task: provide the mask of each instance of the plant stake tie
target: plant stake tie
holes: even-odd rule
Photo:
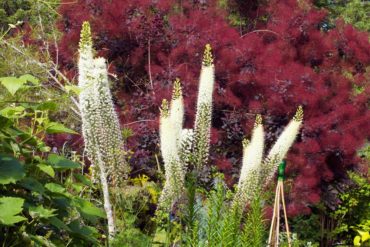
[[[280,215],[280,209],[281,211],[280,205],[281,207],[280,201],[281,199],[284,214],[286,233],[287,231],[288,246],[291,247],[291,242],[288,222],[287,217],[285,201],[284,196],[284,191],[283,182],[285,179],[285,171],[286,163],[287,162],[283,161],[281,162],[278,168],[278,181],[275,194],[273,213],[270,230],[269,234],[268,245],[270,247],[278,247],[279,245],[279,237]]]

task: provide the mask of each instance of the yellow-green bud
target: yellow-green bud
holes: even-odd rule
[[[92,47],[92,41],[91,30],[89,22],[85,21],[86,22],[83,22],[80,36],[80,40],[79,45],[80,49],[84,49],[86,47]]]
[[[302,106],[299,106],[294,117],[292,118],[296,121],[299,122],[303,120],[303,117],[304,115]]]
[[[213,65],[213,62],[212,49],[210,45],[211,44],[206,44],[203,57],[203,65],[205,66],[209,66]]]
[[[257,126],[262,125],[262,117],[259,113],[258,115],[257,113],[255,121],[254,128],[259,127]]]
[[[242,142],[242,144],[243,148],[247,147],[249,145],[250,141],[248,139],[244,138]]]
[[[163,99],[162,102],[160,109],[161,118],[162,117],[168,117],[169,115],[169,104],[167,100],[165,99]]]
[[[173,100],[177,99],[182,96],[182,92],[180,79],[178,78],[176,78],[174,82],[173,89],[172,98]]]

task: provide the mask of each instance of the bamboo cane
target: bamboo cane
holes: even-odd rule
[[[280,217],[280,213],[281,207],[282,205],[284,215],[284,219],[285,227],[287,235],[288,242],[288,246],[291,247],[291,243],[289,226],[288,223],[284,193],[283,180],[284,182],[285,177],[284,173],[286,165],[285,161],[284,161],[279,165],[278,182],[276,187],[275,196],[273,214],[271,224],[269,235],[268,244],[269,247],[278,247],[279,245],[279,235]]]

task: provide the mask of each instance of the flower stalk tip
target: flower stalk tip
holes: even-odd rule
[[[89,22],[85,21],[86,22],[83,22],[80,36],[80,40],[79,45],[80,49],[84,49],[86,47],[92,47],[92,41],[91,28]]]
[[[259,114],[257,114],[255,121],[254,128],[256,128],[260,125],[262,125],[262,116]]]
[[[246,148],[250,143],[250,141],[248,139],[244,138],[242,142],[243,149],[244,148]]]
[[[297,109],[296,113],[293,119],[293,120],[297,122],[301,122],[303,119],[304,114],[303,109],[304,108],[300,105]]]
[[[212,49],[210,45],[211,44],[206,44],[203,57],[203,65],[208,67],[209,66],[213,65],[213,62]]]
[[[167,100],[165,99],[163,99],[162,102],[160,109],[160,113],[161,117],[164,117],[165,118],[169,116],[169,105]]]
[[[174,100],[180,98],[182,95],[181,83],[179,78],[176,78],[174,82],[172,95],[172,99]]]

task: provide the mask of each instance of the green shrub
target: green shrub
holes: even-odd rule
[[[60,123],[54,122],[49,118],[49,114],[57,108],[56,103],[49,101],[39,103],[20,103],[2,107],[0,111],[0,238],[2,245],[13,244],[11,245],[44,246],[64,245],[67,243],[71,246],[85,246],[99,243],[99,238],[103,238],[104,227],[99,229],[98,227],[105,217],[104,211],[90,200],[90,195],[96,191],[87,177],[82,174],[82,165],[78,162],[79,157],[72,155],[72,159],[68,159],[56,153],[50,153],[51,149],[44,141],[45,134],[65,133],[78,134]],[[36,86],[39,82],[36,78],[27,75],[19,78],[0,78],[1,82],[12,94],[16,94],[16,85],[22,85],[18,88]]]

